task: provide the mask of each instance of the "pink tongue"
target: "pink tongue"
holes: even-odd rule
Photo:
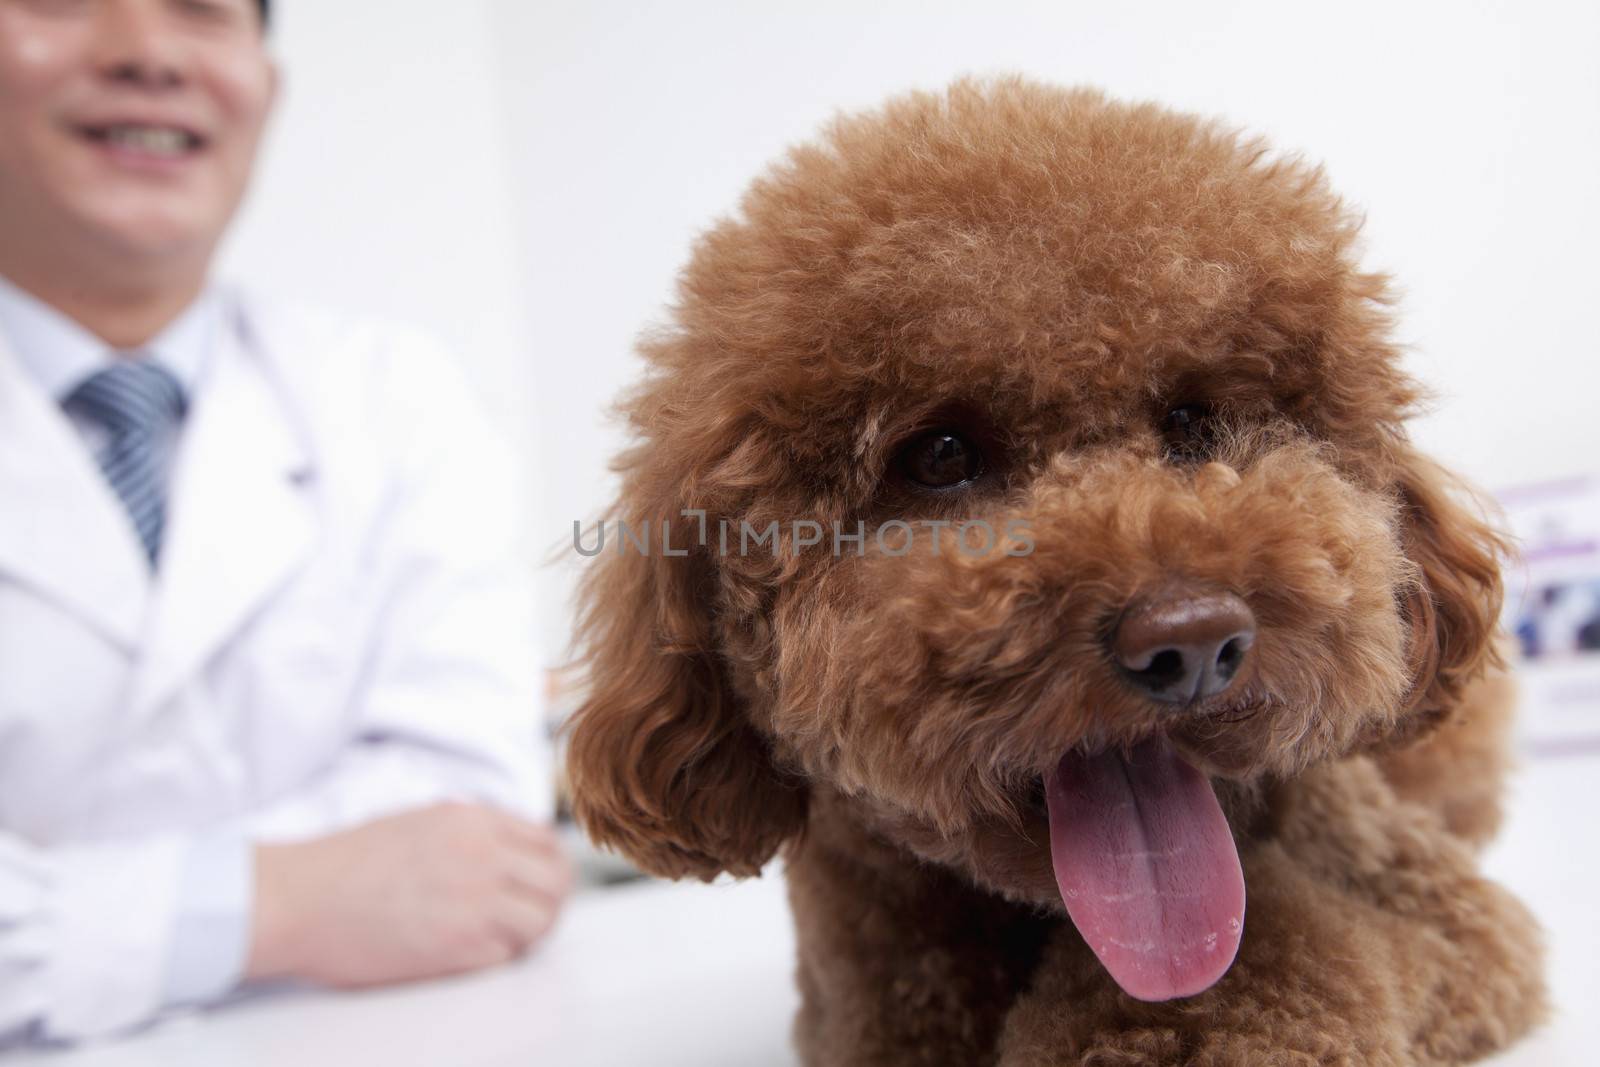
[[[1065,906],[1078,930],[1121,989],[1139,1000],[1158,1001],[1199,994],[1220,979],[1234,959],[1241,938],[1245,899],[1243,876],[1231,833],[1209,782],[1162,740],[1142,742],[1126,757],[1114,750],[1092,758],[1067,754],[1046,783],[1054,871]]]

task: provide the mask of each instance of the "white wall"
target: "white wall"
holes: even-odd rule
[[[1600,6],[1559,2],[1287,4],[1272,0],[1180,0],[1135,4],[817,0],[803,4],[565,0],[498,0],[495,11],[515,166],[540,380],[536,400],[553,540],[575,516],[594,516],[609,495],[602,460],[619,444],[598,413],[637,372],[630,342],[660,311],[694,234],[733,205],[741,188],[766,162],[838,109],[868,106],[905,87],[938,87],[958,74],[1013,70],[1222,116],[1327,163],[1334,185],[1369,211],[1367,264],[1395,272],[1403,288],[1402,337],[1413,345],[1412,366],[1441,394],[1438,410],[1417,427],[1423,443],[1490,487],[1600,468],[1593,445],[1600,346],[1590,309],[1599,291],[1600,201]],[[565,596],[571,568],[552,578],[552,592]],[[549,625],[565,624],[552,597]]]

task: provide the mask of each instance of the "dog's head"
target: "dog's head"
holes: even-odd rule
[[[798,149],[750,188],[739,215],[704,235],[681,281],[673,326],[642,344],[652,372],[626,406],[639,443],[619,461],[624,487],[605,546],[585,578],[581,627],[593,687],[571,734],[570,768],[578,815],[591,834],[671,876],[754,872],[804,824],[808,792],[820,783],[861,803],[885,833],[1005,894],[1062,905],[1056,878],[1068,848],[1054,824],[1094,807],[1107,774],[1183,805],[1208,778],[1247,783],[1412,733],[1447,712],[1464,682],[1486,664],[1499,598],[1496,539],[1402,432],[1418,391],[1396,365],[1384,276],[1359,271],[1351,250],[1359,226],[1316,171],[1217,125],[1152,107],[1006,80],[903,98],[868,116],[836,121],[821,144]]]

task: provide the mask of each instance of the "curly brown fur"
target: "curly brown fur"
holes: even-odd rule
[[[682,278],[672,325],[642,342],[652,372],[625,404],[638,444],[618,461],[624,487],[613,518],[653,527],[656,552],[606,549],[585,578],[580,629],[591,685],[571,735],[569,766],[578,817],[595,838],[665,876],[751,875],[784,847],[801,942],[799,1044],[808,1064],[1460,1063],[1507,1044],[1541,1012],[1537,935],[1521,906],[1475,876],[1467,846],[1493,831],[1508,699],[1494,642],[1501,542],[1450,478],[1408,444],[1403,425],[1420,392],[1397,366],[1386,278],[1354,266],[1358,222],[1315,170],[1213,122],[1081,91],[1005,79],[906,96],[869,115],[840,119],[753,184],[738,213],[705,234]],[[1066,918],[1052,870],[1041,783],[1065,753],[1129,745],[1158,734],[1210,776],[1236,838],[1251,900],[1238,960],[1218,985],[1190,999],[1142,1004],[1116,988]],[[1256,645],[1231,687],[1175,716],[1131,687],[1107,654],[1107,636],[1131,602],[1174,583],[1242,597],[1257,621]],[[1004,535],[988,553],[962,553],[954,528],[919,532],[903,555],[867,536],[862,550],[800,545],[796,519],[850,532],[892,520],[982,520]],[[985,453],[981,474],[949,491],[919,487],[897,457],[924,432],[952,426]],[[761,529],[780,523],[777,550],[720,551],[717,527]],[[1179,407],[1201,419],[1176,440],[1162,419]]]

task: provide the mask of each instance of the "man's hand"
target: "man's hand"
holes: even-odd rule
[[[491,808],[459,803],[447,803],[382,819],[337,834],[300,843],[257,847],[252,944],[246,979],[295,977],[334,987],[358,987],[442,976],[501,964],[525,953],[551,926],[572,882],[572,868],[553,830]]]

